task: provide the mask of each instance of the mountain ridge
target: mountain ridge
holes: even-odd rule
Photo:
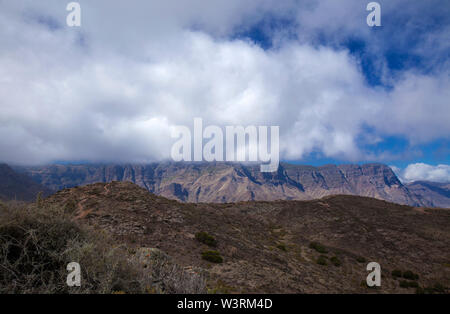
[[[18,173],[6,164],[0,164],[0,200],[4,200],[31,201],[35,200],[40,191],[44,196],[51,195],[51,191],[47,188],[34,181],[30,177],[23,173]]]
[[[114,164],[58,165],[27,167],[17,167],[18,171],[26,173],[35,181],[54,191],[99,182],[122,181],[130,181],[158,195],[185,202],[214,202],[219,203],[255,200],[267,201],[280,200],[307,200],[320,198],[324,196],[339,194],[367,196],[406,205],[428,207],[432,206],[450,207],[450,198],[441,195],[438,202],[433,202],[432,197],[423,195],[427,193],[415,188],[411,190],[399,180],[390,167],[378,163],[359,165],[325,165],[319,167],[281,163],[277,173],[261,173],[257,165],[249,165],[223,162],[201,163],[161,162],[145,164]]]
[[[444,183],[425,181],[415,181],[407,184],[406,183],[406,187],[423,203],[430,207],[442,207],[446,208],[450,207],[449,203],[450,195],[450,183]]]

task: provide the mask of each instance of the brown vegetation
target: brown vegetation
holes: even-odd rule
[[[46,200],[44,204],[61,204],[74,209],[79,222],[108,232],[120,243],[126,243],[130,249],[137,250],[142,247],[154,247],[166,253],[185,269],[197,269],[199,273],[204,273],[209,291],[231,291],[235,293],[319,293],[403,293],[407,292],[414,293],[416,289],[399,287],[399,281],[390,275],[393,270],[409,271],[419,276],[418,286],[428,293],[434,291],[446,291],[450,284],[450,268],[445,266],[450,260],[450,211],[439,209],[418,210],[412,207],[398,205],[370,198],[350,196],[331,196],[312,201],[247,202],[223,204],[185,204],[153,195],[131,183],[114,182],[106,184],[102,183],[60,191]],[[382,288],[370,289],[359,284],[367,277],[366,264],[374,260],[382,265]],[[202,259],[202,253],[212,249],[198,238],[210,238],[196,235],[200,231],[214,232],[214,237],[215,249],[223,260],[221,264]],[[436,284],[444,289],[433,289]]]
[[[205,283],[202,274],[188,272],[171,260],[166,254],[155,251],[146,259],[142,252],[130,252],[126,246],[120,245],[108,234],[74,221],[73,206],[43,205],[38,202],[32,205],[18,203],[0,204],[0,293],[146,293],[150,292],[169,293],[199,293],[206,292]],[[70,287],[65,283],[68,272],[66,268],[67,264],[74,261],[80,264],[82,283],[80,287]]]

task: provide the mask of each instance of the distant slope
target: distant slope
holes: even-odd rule
[[[415,181],[417,182],[410,183],[406,185],[409,190],[417,197],[420,202],[426,206],[431,207],[437,207],[450,208],[450,183],[440,183],[425,181]]]
[[[12,168],[5,164],[0,164],[0,200],[11,200],[30,201],[34,201],[36,198],[38,193],[42,191],[44,195],[50,195],[50,190],[47,188],[35,182],[29,177],[27,175],[15,172]]]
[[[448,265],[450,258],[450,210],[438,209],[419,209],[370,198],[354,196],[329,196],[318,200],[301,201],[246,202],[225,204],[211,203],[182,203],[157,196],[129,182],[101,183],[59,191],[45,201],[50,204],[56,204],[73,209],[78,221],[110,232],[130,249],[141,247],[156,247],[167,253],[187,269],[201,266],[209,275],[209,288],[219,292],[258,293],[415,293],[415,288],[400,288],[400,281],[391,276],[392,270],[412,271],[419,275],[418,283],[422,288],[440,284],[450,288],[450,273]],[[380,263],[382,271],[382,284],[380,288],[370,290],[365,284],[367,263],[372,261]],[[210,263],[201,258],[201,253],[207,250],[217,250],[223,258],[223,264]],[[207,232],[217,240],[217,246],[212,248],[194,239],[197,232]],[[310,246],[313,241],[321,244],[326,249],[320,253]]]
[[[153,193],[170,198],[186,202],[231,202],[253,200],[303,200],[314,199],[329,195],[342,194],[366,196],[413,206],[429,206],[429,202],[423,203],[403,185],[388,166],[381,164],[351,165],[330,165],[319,167],[286,164],[282,163],[276,173],[261,173],[258,166],[252,166],[228,163],[186,163],[164,162],[141,165],[57,165],[21,168],[24,172],[31,176],[35,181],[53,190],[99,182],[122,181],[129,181],[135,183]]]

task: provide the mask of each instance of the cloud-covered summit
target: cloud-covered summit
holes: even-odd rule
[[[434,166],[423,163],[417,163],[408,165],[404,170],[402,170],[394,166],[391,167],[403,183],[404,182],[425,181],[429,181],[445,183],[450,183],[450,166],[441,164],[441,165]]]
[[[114,161],[143,162],[168,158],[171,151],[170,126],[181,124],[191,126],[194,117],[202,117],[206,125],[280,125],[281,158],[287,160],[301,160],[312,153],[347,161],[389,161],[404,158],[387,147],[381,151],[375,148],[389,137],[400,137],[409,143],[408,149],[436,141],[449,141],[450,92],[448,52],[449,48],[449,6],[447,1],[408,2],[404,1],[382,1],[382,28],[375,30],[365,25],[367,1],[308,1],[201,1],[79,1],[82,8],[82,27],[70,28],[65,25],[67,4],[60,1],[0,1],[0,160],[10,163],[32,164],[56,161]],[[263,46],[261,40],[271,43]]]

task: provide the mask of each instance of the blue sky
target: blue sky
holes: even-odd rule
[[[370,36],[360,36],[349,33],[339,36],[323,34],[318,32],[315,44],[319,45],[328,46],[334,49],[344,49],[357,59],[366,82],[372,88],[392,89],[397,77],[408,71],[432,75],[433,71],[442,66],[447,67],[450,50],[447,44],[446,49],[436,51],[432,59],[417,52],[417,48],[426,45],[427,36],[449,28],[449,4],[444,2],[436,2],[427,4],[425,11],[421,5],[414,11],[405,10],[392,11],[382,15],[384,25],[370,29]],[[378,156],[384,152],[390,152],[394,156],[383,161],[400,168],[406,168],[408,164],[421,162],[432,165],[445,164],[450,164],[450,141],[447,133],[442,136],[420,144],[411,143],[405,136],[397,135],[384,136],[375,144],[364,143],[364,139],[360,139],[360,147]],[[273,42],[275,33],[283,31],[288,33],[290,40],[299,40],[295,34],[295,30],[299,27],[294,17],[280,19],[272,15],[267,15],[261,20],[236,32],[235,38],[249,40],[266,50],[277,49]],[[332,163],[355,162],[344,159],[325,157],[320,151],[311,153],[300,160],[290,162],[318,165]],[[364,159],[364,162],[378,162],[380,158]],[[447,32],[443,40],[450,40],[450,36]],[[377,44],[377,49],[373,52],[373,44]],[[387,80],[382,76],[387,76],[394,80]],[[367,132],[373,132],[372,128],[367,128]],[[382,7],[385,1],[379,1]],[[434,47],[426,47],[432,50]]]
[[[308,164],[380,162],[397,167],[400,176],[435,178],[441,181],[450,180],[449,124],[450,110],[450,3],[446,0],[413,1],[403,0],[380,1],[382,27],[368,27],[366,6],[369,1],[359,0],[213,1],[143,1],[117,2],[80,0],[82,27],[67,27],[65,4],[56,0],[34,1],[0,2],[0,91],[3,96],[0,106],[0,161],[22,164],[38,164],[56,162],[145,162],[167,159],[170,153],[170,128],[175,125],[191,125],[194,117],[201,117],[209,125],[280,125],[281,160]]]

